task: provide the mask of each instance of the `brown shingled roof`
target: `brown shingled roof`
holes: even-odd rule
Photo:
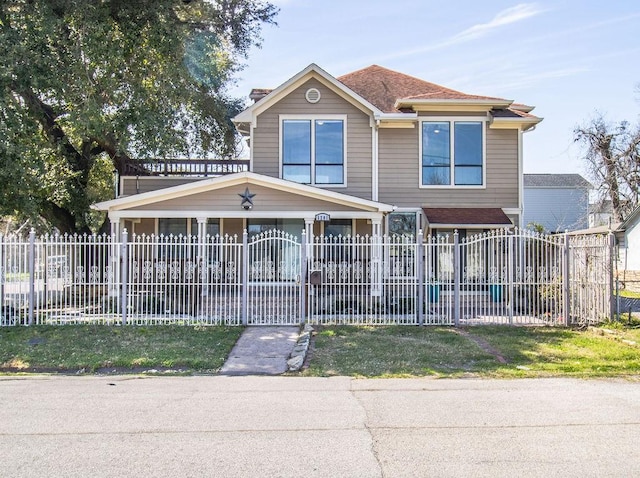
[[[512,226],[511,221],[501,208],[422,208],[430,225],[460,225],[458,226],[471,225],[504,226]]]
[[[502,99],[475,95],[471,95],[454,90],[376,65],[365,68],[339,77],[336,79],[387,114],[399,112],[394,106],[398,99],[432,99],[455,100],[491,100],[506,101]]]

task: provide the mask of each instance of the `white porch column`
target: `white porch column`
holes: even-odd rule
[[[121,240],[121,227],[120,218],[112,217],[109,214],[110,226],[110,244],[109,259],[108,263],[109,267],[108,278],[108,295],[111,297],[119,297],[120,271],[121,273],[120,260],[121,247],[119,247]]]
[[[382,257],[383,253],[382,234],[381,226],[382,218],[376,218],[371,220],[372,228],[372,259],[371,270],[371,295],[378,297],[382,295],[382,266],[383,262]]]
[[[118,218],[109,217],[110,221],[110,231],[111,235],[116,237],[118,240],[120,233],[121,227],[120,223],[120,219]]]
[[[313,232],[315,220],[314,218],[305,218],[305,228],[306,244],[302,244],[302,247],[306,247],[306,256],[309,267],[308,269],[311,270],[314,262],[314,250],[313,246],[314,240],[314,236]]]
[[[197,257],[195,261],[196,263],[198,272],[202,281],[201,297],[202,295],[204,297],[208,295],[208,277],[209,279],[208,269],[209,263],[207,255],[207,246],[206,229],[208,218],[206,217],[197,217],[197,250]]]

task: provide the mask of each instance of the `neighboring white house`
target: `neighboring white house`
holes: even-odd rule
[[[591,203],[589,206],[589,228],[592,228],[602,226],[607,226],[612,223],[613,214],[612,213],[612,201],[608,199],[597,202]]]
[[[589,225],[589,193],[593,186],[579,174],[524,174],[524,203],[523,222],[525,226],[533,224],[542,226],[546,232],[554,233],[582,229],[586,229]]]
[[[637,207],[618,227],[615,232],[619,250],[619,269],[629,271],[640,271],[640,207]]]

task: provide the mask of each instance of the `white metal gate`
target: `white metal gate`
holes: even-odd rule
[[[246,277],[243,301],[246,305],[247,315],[246,322],[250,325],[295,325],[300,323],[302,317],[301,286],[302,277],[301,270],[301,256],[302,250],[300,241],[295,237],[283,231],[275,230],[268,230],[253,237],[247,242],[245,254],[246,260],[244,264]]]

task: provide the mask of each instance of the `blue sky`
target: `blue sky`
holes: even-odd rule
[[[576,125],[585,123],[599,110],[611,121],[627,120],[637,124],[640,110],[640,2],[633,0],[587,1],[565,0],[524,3],[498,0],[483,1],[376,0],[271,0],[280,7],[277,27],[264,27],[262,48],[252,50],[232,94],[246,97],[252,88],[275,88],[311,63],[316,63],[335,77],[370,65],[376,64],[467,93],[500,97],[535,106],[533,113],[545,119],[535,130],[524,135],[525,173],[587,173],[580,149],[572,142],[572,132]]]

